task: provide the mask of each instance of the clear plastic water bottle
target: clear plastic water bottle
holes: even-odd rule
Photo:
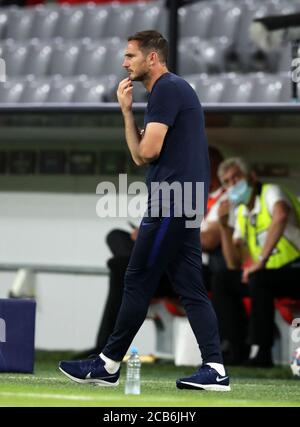
[[[130,357],[128,358],[127,365],[126,375],[125,390],[125,394],[133,394],[137,395],[140,394],[141,389],[140,384],[140,377],[141,363],[137,348],[133,347],[132,346]]]

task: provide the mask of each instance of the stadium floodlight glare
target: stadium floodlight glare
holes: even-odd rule
[[[291,67],[294,67],[296,63],[294,60],[296,60],[300,46],[300,13],[293,13],[295,14],[269,16],[254,19],[250,27],[250,37],[259,47],[265,51],[270,51],[280,47],[288,42],[291,43],[292,60]],[[298,93],[298,88],[297,86],[298,82],[291,78],[292,90],[292,99],[299,102]]]

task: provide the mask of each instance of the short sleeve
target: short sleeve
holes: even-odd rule
[[[154,122],[162,123],[168,126],[173,126],[177,115],[180,109],[180,100],[179,91],[177,87],[174,83],[168,81],[164,81],[155,86],[151,94],[148,105],[147,119],[147,123]]]
[[[208,223],[212,222],[216,222],[219,221],[218,212],[219,207],[222,201],[227,200],[227,196],[225,192],[212,206],[207,215],[206,218],[205,218]]]
[[[218,208],[220,204],[221,203],[216,202],[211,208],[208,213],[206,219],[208,223],[213,222],[214,222],[218,221]]]
[[[229,223],[230,222],[234,229],[233,234],[233,240],[244,240],[244,237],[242,231],[240,227],[239,220],[238,222],[237,208],[235,208],[235,209],[231,211],[230,219]]]
[[[272,216],[273,209],[275,204],[279,201],[284,201],[291,208],[291,204],[289,199],[279,186],[275,185],[269,185],[265,193],[265,198],[268,211]]]

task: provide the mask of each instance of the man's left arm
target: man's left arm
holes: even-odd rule
[[[157,159],[160,155],[168,129],[174,125],[176,118],[181,106],[180,96],[175,85],[167,81],[165,81],[155,90],[151,92],[151,100],[148,104],[147,123],[144,134],[139,145],[139,156],[141,160],[141,164],[147,164]]]
[[[168,130],[168,126],[162,123],[155,122],[151,122],[147,124],[145,131],[141,140],[138,148],[139,156],[141,160],[141,164],[146,164],[151,162],[158,158],[162,149],[165,137]]]
[[[244,276],[244,280],[248,281],[249,274],[261,269],[264,269],[267,262],[273,250],[276,246],[283,234],[289,218],[290,208],[285,201],[278,201],[273,205],[272,217],[272,221],[270,225],[267,233],[265,242],[263,246],[259,261],[254,264],[253,266],[248,269],[245,269]]]
[[[206,229],[200,232],[200,237],[202,249],[207,252],[215,250],[220,244],[221,242],[220,236],[219,225],[217,221],[213,222],[209,222]]]

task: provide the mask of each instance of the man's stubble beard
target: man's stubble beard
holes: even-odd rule
[[[132,79],[130,76],[131,81],[133,81],[142,82],[142,83],[148,80],[149,78],[148,72],[145,72],[143,73],[133,77]]]

